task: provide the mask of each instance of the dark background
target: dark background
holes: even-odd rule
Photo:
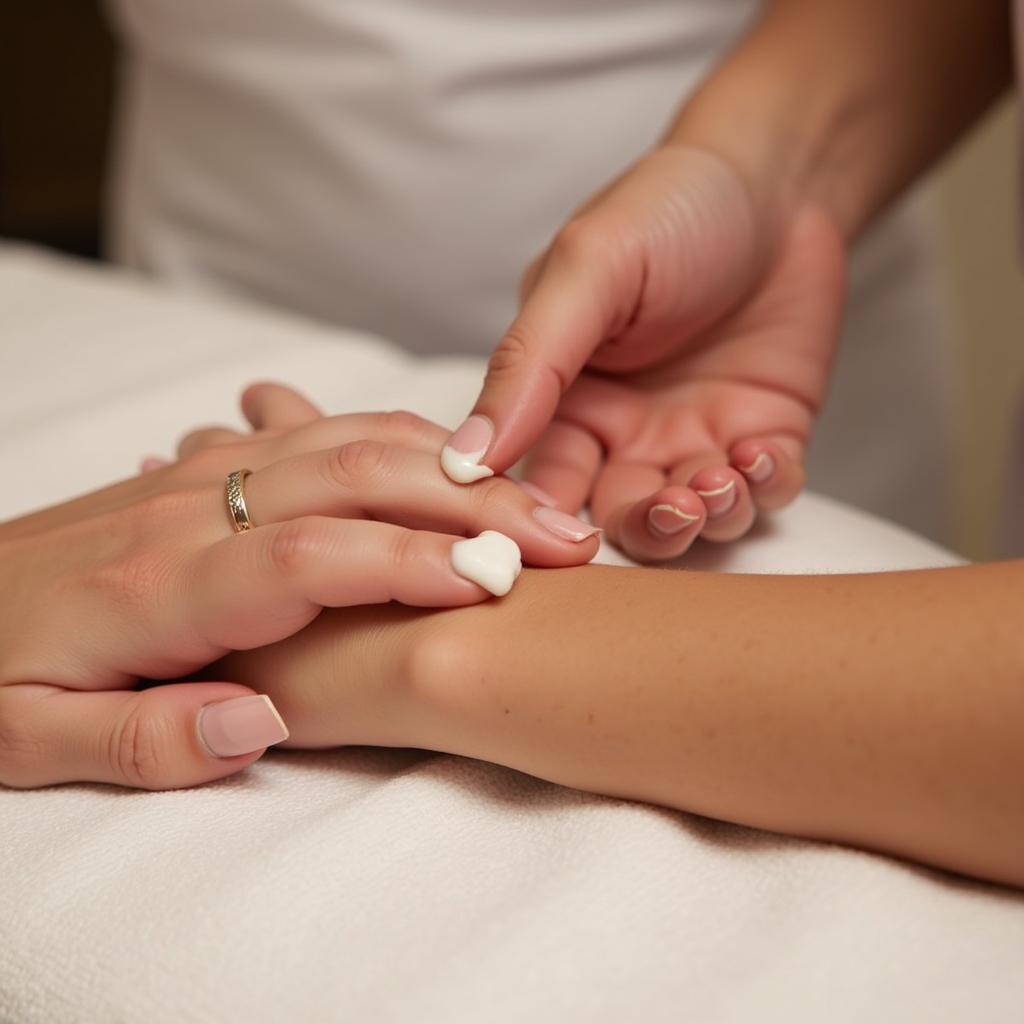
[[[117,70],[115,45],[100,4],[91,0],[0,0],[0,236],[34,241],[82,255],[96,256],[102,251],[101,208],[104,170],[110,133],[112,99]]]

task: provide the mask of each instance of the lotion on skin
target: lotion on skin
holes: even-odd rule
[[[485,531],[477,537],[458,541],[453,544],[451,552],[451,562],[456,574],[477,584],[496,596],[503,596],[509,592],[522,569],[521,552],[515,541],[497,531]]]

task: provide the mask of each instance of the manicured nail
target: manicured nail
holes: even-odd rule
[[[458,483],[469,483],[494,475],[492,470],[480,462],[489,447],[494,433],[493,425],[486,417],[479,415],[472,415],[449,438],[441,453],[441,464],[444,471],[449,478]]]
[[[529,495],[541,504],[549,507],[553,507],[557,505],[556,499],[541,488],[527,481],[519,481],[519,486]]]
[[[686,513],[669,504],[659,504],[652,507],[648,514],[648,521],[653,533],[672,536],[700,520],[700,516]]]
[[[600,528],[594,526],[566,513],[550,507],[540,506],[534,510],[533,514],[535,519],[548,530],[561,538],[576,542],[580,542],[600,532]]]
[[[201,709],[197,722],[198,734],[203,744],[212,755],[219,757],[232,757],[257,751],[287,739],[290,733],[269,697],[262,695],[251,695],[227,700],[207,705]]]
[[[696,492],[704,501],[709,519],[716,519],[728,513],[736,504],[737,496],[735,480],[731,480],[723,486],[709,490],[697,490]]]
[[[510,591],[522,568],[521,553],[517,544],[510,538],[496,531],[485,531],[476,537],[457,541],[452,545],[451,554],[452,567],[457,574],[477,584],[496,596],[503,596]]]
[[[169,460],[160,457],[150,456],[143,459],[141,463],[140,471],[144,473],[161,468],[170,464]]]
[[[775,470],[775,461],[767,452],[761,452],[750,466],[746,467],[737,467],[749,480],[755,483],[760,483],[766,481],[772,474]]]

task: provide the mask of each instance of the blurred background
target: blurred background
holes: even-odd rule
[[[928,186],[928,200],[941,229],[959,346],[963,391],[958,434],[957,533],[959,550],[973,559],[989,558],[997,551],[1000,526],[997,513],[1004,487],[1009,423],[1024,407],[1024,279],[1020,258],[1021,218],[1016,191],[1019,177],[1016,106],[1007,100],[937,169]],[[100,225],[104,170],[116,76],[116,47],[105,25],[100,4],[81,0],[5,0],[0,38],[0,237],[29,240],[92,259],[103,253]]]

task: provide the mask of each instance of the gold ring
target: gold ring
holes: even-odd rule
[[[244,532],[255,527],[249,516],[244,496],[243,486],[246,477],[250,475],[251,471],[247,469],[232,471],[228,476],[226,482],[226,497],[228,510],[236,533]]]

